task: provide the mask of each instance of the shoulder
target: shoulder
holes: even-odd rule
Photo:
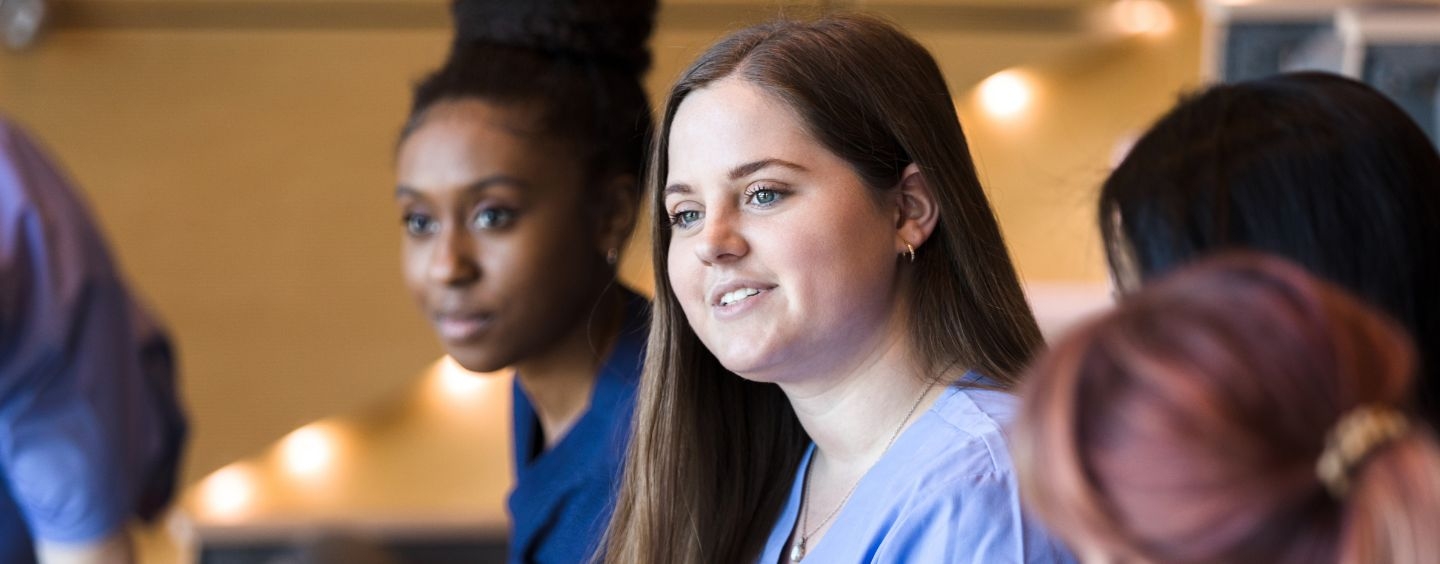
[[[966,511],[980,511],[993,514],[1001,509],[1018,513],[1018,489],[1008,445],[1006,429],[1017,405],[1017,398],[1008,392],[986,389],[955,387],[945,391],[930,412],[925,428],[926,436],[916,446],[909,466],[912,470],[914,483],[909,500],[911,511],[948,511],[947,506]]]
[[[936,483],[909,500],[878,551],[876,561],[897,562],[965,562],[982,563],[1025,562],[1073,562],[1073,558],[1064,547],[1038,523],[1023,513],[1016,483],[1007,473],[980,476],[956,476],[953,480]]]
[[[948,389],[932,409],[929,435],[910,464],[914,471],[911,484],[898,509],[895,523],[882,550],[886,561],[1017,562],[1051,562],[1071,560],[1062,547],[1023,514],[1018,485],[1008,449],[1005,431],[1018,403],[1014,395],[1002,391],[970,388]]]
[[[975,473],[958,472],[929,482],[910,496],[899,510],[896,520],[877,554],[877,561],[896,562],[970,562],[974,563],[1035,562],[1074,562],[1073,558],[1062,544],[1023,511],[1017,480],[1007,468]]]
[[[941,466],[934,469],[946,476],[995,477],[1008,477],[1013,471],[1006,434],[1006,430],[1018,406],[1018,399],[1012,394],[1004,391],[961,387],[952,387],[944,392],[929,413],[931,417],[926,429],[928,436],[921,449],[932,462],[926,466]]]
[[[632,394],[638,385],[641,371],[643,370],[649,333],[651,302],[626,287],[621,286],[620,291],[624,301],[624,314],[621,327],[612,350],[601,372],[622,384],[628,393]]]
[[[12,121],[7,115],[0,113],[0,152],[8,155],[17,150],[17,146],[29,146],[28,137],[21,128]]]
[[[1006,436],[1006,428],[1016,403],[1014,395],[1001,391],[966,388],[951,388],[937,400],[926,421],[923,440],[917,444],[910,462],[913,483],[907,503],[907,512],[929,513],[959,511],[995,514],[1000,511],[1018,511],[1018,490]]]
[[[1018,512],[1018,490],[1005,436],[1005,426],[1015,398],[1006,392],[960,388],[946,389],[928,413],[911,427],[915,434],[903,446],[904,456],[889,462],[887,470],[894,478],[892,485],[900,521],[913,513],[939,517],[946,513],[954,513],[951,517],[960,518],[963,511],[997,515],[999,511]]]

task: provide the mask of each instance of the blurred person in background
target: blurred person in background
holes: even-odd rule
[[[187,423],[177,400],[173,354],[166,334],[126,286],[79,194],[49,157],[23,131],[0,116],[0,563],[127,562],[135,558],[125,527],[134,519],[154,519],[171,500]]]
[[[652,121],[641,78],[652,62],[646,44],[654,24],[655,0],[614,2],[599,0],[464,0],[453,3],[457,36],[446,63],[419,83],[398,147],[396,202],[401,225],[403,277],[451,357],[471,372],[514,370],[514,462],[516,483],[507,503],[512,522],[509,559],[519,562],[581,562],[591,553],[608,519],[623,458],[648,330],[649,303],[617,281],[617,262],[636,221],[644,157]]]
[[[1204,255],[1228,249],[1252,249],[1285,257],[1377,306],[1414,335],[1420,362],[1412,402],[1433,427],[1440,422],[1440,254],[1440,155],[1421,129],[1401,108],[1370,86],[1347,78],[1320,73],[1299,73],[1213,87],[1184,99],[1143,136],[1105,183],[1099,200],[1099,222],[1115,277],[1122,289],[1130,289]]]
[[[1416,364],[1410,341],[1398,326],[1338,288],[1281,259],[1249,252],[1202,259],[1123,299],[1116,310],[1073,331],[1029,370],[1013,445],[1027,505],[1088,561],[1194,563],[1232,562],[1381,564],[1440,563],[1440,449],[1425,421],[1408,415]]]

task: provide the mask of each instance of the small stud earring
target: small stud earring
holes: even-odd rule
[[[617,248],[612,248],[608,250],[606,256],[606,260],[608,264],[613,266],[617,263],[619,254]]]

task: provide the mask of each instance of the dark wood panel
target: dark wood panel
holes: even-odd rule
[[[446,0],[337,0],[317,1],[273,0],[52,0],[52,27],[63,29],[235,29],[256,30],[435,29],[449,26]],[[1085,12],[1078,6],[1055,6],[975,4],[886,3],[870,6],[848,2],[777,2],[769,3],[739,1],[666,4],[660,14],[660,26],[671,29],[727,29],[780,16],[805,17],[833,10],[863,9],[888,16],[909,29],[987,32],[1052,33],[1072,33],[1085,31]]]

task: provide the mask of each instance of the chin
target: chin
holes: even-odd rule
[[[746,372],[746,373],[731,371],[743,379],[754,383],[771,384],[779,383],[781,380],[773,376],[769,373],[763,372]]]
[[[724,358],[716,358],[725,369],[747,380],[762,383],[773,383],[777,380],[773,364],[765,361],[766,359],[751,357],[741,357],[737,355]]]
[[[452,358],[462,367],[468,371],[479,373],[489,373],[503,370],[513,363],[492,351],[461,348],[447,348],[447,353]]]

